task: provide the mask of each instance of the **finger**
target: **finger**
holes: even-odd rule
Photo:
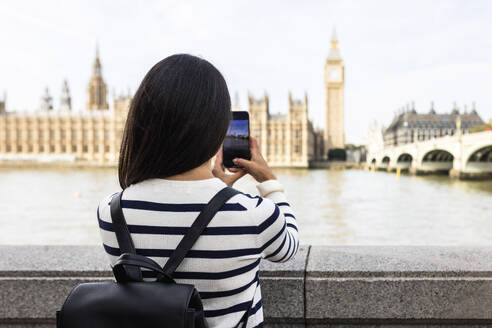
[[[239,171],[240,170],[242,169],[238,168],[228,168],[228,172],[229,171],[234,173]]]
[[[222,178],[227,175],[225,172],[224,172],[219,168],[214,167],[212,170],[212,173],[215,177],[223,179]]]
[[[235,173],[234,174],[230,176],[231,186],[234,183],[246,174],[248,173],[244,170],[241,169]]]
[[[254,164],[253,162],[242,158],[235,158],[237,159],[233,159],[233,163],[238,166],[245,169],[247,171],[249,171],[252,167]]]
[[[255,138],[251,136],[250,137],[250,147],[253,152],[253,150],[255,151],[259,151],[259,146],[256,138]]]
[[[250,148],[252,157],[256,157],[257,155],[261,154],[258,143],[255,137],[250,137]]]

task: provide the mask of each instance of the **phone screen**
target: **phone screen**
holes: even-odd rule
[[[230,121],[229,126],[223,146],[223,165],[228,168],[233,168],[238,167],[231,161],[235,158],[244,158],[249,160],[251,158],[249,138],[250,133],[249,128],[249,114],[245,111],[234,111],[232,120]]]

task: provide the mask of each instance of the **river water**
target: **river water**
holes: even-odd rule
[[[420,177],[403,175],[399,177],[392,173],[357,170],[335,170],[279,169],[275,171],[287,191],[287,195],[297,217],[302,244],[333,245],[492,245],[492,181],[462,181],[450,179],[446,176],[432,176]],[[100,244],[96,216],[96,207],[101,198],[118,190],[116,171],[112,169],[0,169],[0,244]],[[247,176],[237,183],[236,188],[251,193],[256,193],[254,181]]]

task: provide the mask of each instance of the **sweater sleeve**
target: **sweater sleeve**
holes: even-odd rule
[[[276,180],[269,180],[257,185],[261,197],[259,199],[253,212],[255,222],[258,229],[257,240],[257,247],[260,248],[262,257],[273,262],[285,262],[292,258],[297,252],[299,245],[298,229],[296,219],[283,191],[282,185]]]

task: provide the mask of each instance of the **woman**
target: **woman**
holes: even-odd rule
[[[175,279],[180,283],[194,284],[202,299],[209,327],[236,327],[253,300],[247,327],[263,327],[263,317],[260,288],[258,278],[259,263],[261,258],[276,262],[282,262],[291,259],[297,251],[299,243],[296,221],[280,184],[262,156],[255,139],[251,138],[251,160],[239,159],[233,160],[241,169],[230,170],[232,174],[226,173],[222,161],[221,145],[225,137],[231,115],[229,94],[225,80],[217,69],[207,61],[190,55],[173,55],[156,64],[146,75],[134,97],[129,110],[120,151],[119,180],[124,192],[122,198],[123,211],[138,254],[149,256],[161,265],[164,264],[198,214],[200,205],[206,204],[216,193],[227,185],[231,186],[246,173],[257,179],[260,196],[253,196],[243,193],[233,196],[215,216],[193,247],[196,255],[185,258],[176,272],[186,272],[187,279]],[[109,204],[112,194],[101,202],[97,211],[103,245],[112,264],[120,254],[116,237],[112,228]],[[211,158],[217,156],[212,170]]]

